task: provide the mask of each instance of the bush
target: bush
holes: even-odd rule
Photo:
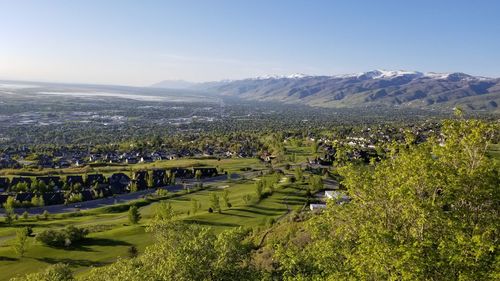
[[[213,209],[210,207],[209,206],[208,211],[209,213],[213,213]]]
[[[55,230],[49,229],[37,234],[36,239],[37,240],[48,246],[57,247],[62,247],[64,246],[68,247],[72,245],[85,239],[86,235],[88,234],[88,230],[83,228],[79,228],[74,226],[68,226],[64,229],[60,230]]]

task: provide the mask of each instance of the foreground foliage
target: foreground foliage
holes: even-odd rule
[[[172,209],[166,206],[149,227],[148,231],[152,232],[156,240],[155,244],[147,248],[143,254],[136,258],[122,259],[108,267],[94,269],[86,279],[91,280],[101,280],[105,281],[112,280],[255,280],[256,274],[248,265],[248,259],[251,251],[250,245],[242,242],[248,232],[240,228],[229,230],[216,235],[209,228],[187,224],[174,220]]]
[[[499,213],[500,196],[498,167],[486,155],[487,146],[495,131],[483,122],[470,120],[466,121],[449,121],[444,123],[442,143],[436,140],[407,148],[395,147],[391,158],[373,167],[366,168],[347,166],[340,171],[352,200],[348,205],[331,204],[323,215],[312,219],[308,224],[307,231],[276,247],[276,257],[279,261],[279,270],[285,279],[374,280],[488,280],[498,277],[500,260],[498,247],[500,218]]]

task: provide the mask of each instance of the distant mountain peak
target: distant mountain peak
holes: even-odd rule
[[[151,87],[158,88],[162,88],[181,89],[185,89],[193,87],[196,83],[183,80],[165,80],[158,83],[153,84]]]
[[[311,76],[301,73],[292,73],[294,74],[284,75],[268,75],[260,76],[253,78],[249,78],[252,79],[257,80],[276,79],[299,79],[309,77]]]

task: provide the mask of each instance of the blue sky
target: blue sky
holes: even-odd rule
[[[256,0],[142,1],[82,0],[67,1],[63,0],[0,0],[0,79],[122,84],[127,85],[147,85],[166,79],[181,79],[193,81],[204,81],[250,77],[271,74],[305,73],[310,74],[334,74],[360,72],[375,69],[398,69],[443,72],[459,71],[477,75],[500,77],[500,0],[466,1],[453,0],[414,1]]]

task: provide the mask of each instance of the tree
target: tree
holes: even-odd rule
[[[49,216],[49,212],[46,210],[44,210],[42,214],[43,218],[46,220],[48,220]]]
[[[9,196],[3,206],[6,214],[12,214],[14,213],[15,203],[15,198],[13,196]]]
[[[133,180],[130,186],[130,192],[137,192],[138,190],[137,183],[134,179],[134,182]]]
[[[196,170],[195,174],[195,178],[198,182],[201,178],[202,176],[202,174],[201,170]]]
[[[131,246],[127,249],[128,256],[131,258],[135,258],[137,257],[139,252],[138,251],[137,247],[133,245]]]
[[[11,225],[13,222],[13,215],[10,213],[6,213],[5,216],[5,222],[7,225]]]
[[[210,197],[210,208],[212,208],[212,210],[217,211],[220,213],[221,213],[221,209],[220,204],[219,197],[216,193],[212,192],[209,197]]]
[[[35,239],[46,245],[53,247],[68,247],[85,239],[86,235],[88,235],[88,229],[84,228],[79,228],[71,225],[59,230],[48,229],[37,234]]]
[[[148,188],[154,188],[155,185],[154,180],[153,171],[148,171],[147,176],[147,182]]]
[[[13,244],[13,246],[14,250],[19,257],[24,257],[25,252],[26,250],[28,235],[29,233],[28,228],[21,228],[16,231],[16,238]]]
[[[246,194],[242,196],[242,199],[245,205],[249,205],[248,204],[251,200],[252,199],[251,196],[252,195]]]
[[[224,203],[227,208],[230,208],[231,207],[231,203],[229,201],[229,192],[226,188],[223,192],[222,197]]]
[[[155,212],[155,219],[158,220],[167,220],[172,219],[175,215],[175,213],[170,203],[166,201],[160,201],[157,206]]]
[[[262,198],[263,186],[264,184],[262,180],[260,180],[255,182],[255,193],[257,200],[263,199]]]
[[[443,143],[431,138],[426,143],[398,145],[390,157],[376,164],[364,166],[350,164],[339,170],[351,201],[346,204],[329,204],[323,213],[312,218],[304,235],[310,240],[304,244],[299,244],[300,239],[285,243],[278,243],[275,259],[279,264],[285,278],[309,279],[356,280],[469,280],[492,280],[498,273],[499,254],[496,248],[498,244],[499,206],[496,202],[500,202],[500,192],[498,188],[499,168],[498,163],[487,157],[488,144],[498,130],[482,121],[473,120],[445,121],[441,131]]]
[[[166,186],[167,185],[173,184],[172,179],[173,179],[173,175],[171,170],[167,170],[164,175],[164,179],[163,180]]]
[[[200,208],[201,203],[197,202],[199,201],[197,200],[193,198],[192,200],[191,198],[191,204],[192,208],[191,209],[193,214],[196,214]]]
[[[138,224],[141,218],[141,216],[138,210],[137,206],[133,205],[131,206],[130,207],[128,213],[129,222],[132,224]]]
[[[29,213],[26,211],[24,211],[22,215],[22,217],[25,221],[26,220],[29,218]]]
[[[323,182],[321,176],[317,175],[311,175],[309,178],[309,187],[310,191],[314,193],[317,192],[323,188]]]
[[[16,202],[14,198],[15,197],[9,196],[3,206],[5,210],[5,223],[9,225],[11,225],[13,221],[14,209]]]
[[[44,200],[42,196],[33,196],[31,200],[31,204],[34,206],[43,207],[45,205]]]
[[[312,153],[316,155],[318,153],[319,149],[319,142],[315,141],[314,140],[311,146]]]
[[[296,167],[295,170],[295,177],[296,181],[301,182],[303,181],[303,172],[301,168],[302,167]]]

